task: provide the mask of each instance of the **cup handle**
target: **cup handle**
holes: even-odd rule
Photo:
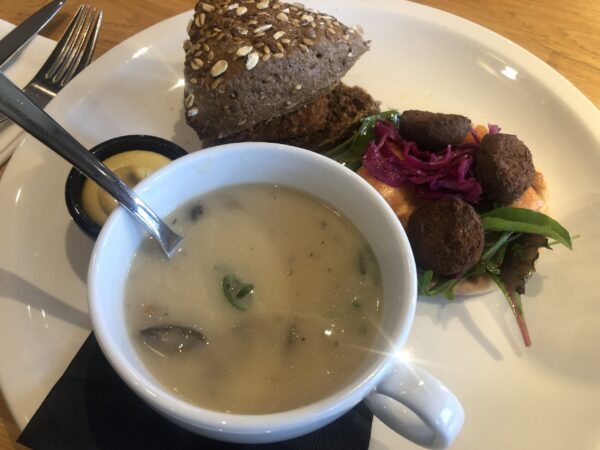
[[[366,404],[376,417],[392,429],[406,438],[424,447],[432,449],[442,449],[448,447],[454,440],[460,431],[464,421],[464,411],[458,399],[438,380],[425,370],[402,360],[397,360],[395,365],[392,369],[365,399]]]

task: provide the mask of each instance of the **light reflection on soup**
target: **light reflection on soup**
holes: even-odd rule
[[[170,218],[174,228],[185,236],[184,247],[168,262],[150,239],[143,242],[132,263],[126,289],[126,317],[140,358],[159,382],[187,400],[209,409],[239,413],[270,413],[292,409],[320,399],[343,386],[366,358],[377,336],[382,307],[383,292],[378,265],[365,239],[347,219],[314,197],[283,186],[253,184],[235,186],[211,192],[178,209]]]

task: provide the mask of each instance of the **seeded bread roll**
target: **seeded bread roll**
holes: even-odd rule
[[[379,104],[365,91],[359,87],[350,87],[340,82],[332,91],[305,105],[287,114],[257,124],[240,132],[219,140],[205,140],[203,145],[208,146],[238,142],[251,141],[274,142],[297,146],[319,152],[327,150],[348,138],[358,127],[365,117],[379,112]]]
[[[368,45],[354,29],[345,26],[331,16],[306,9],[302,5],[265,0],[208,0],[197,3],[195,14],[188,28],[189,40],[184,43],[186,54],[184,75],[186,82],[184,102],[188,124],[195,129],[201,139],[221,139],[277,116],[283,115],[315,100],[332,89],[362,54],[368,50]]]

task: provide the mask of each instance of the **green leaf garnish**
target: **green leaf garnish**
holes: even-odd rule
[[[484,251],[480,260],[489,261],[496,256],[503,246],[518,237],[513,235],[513,232],[505,232],[500,235],[496,241],[492,240],[490,243],[489,236],[489,232],[486,236],[486,241],[484,247]]]
[[[362,159],[369,143],[375,139],[374,128],[377,121],[381,120],[385,120],[392,123],[397,127],[399,122],[400,114],[397,110],[391,110],[366,117],[357,131],[348,139],[334,148],[322,153],[326,156],[346,166],[352,170],[357,170],[362,164]]]
[[[418,270],[418,286],[419,294],[429,296],[443,295],[448,300],[453,300],[455,297],[454,289],[458,283],[462,281],[465,277],[451,277],[436,275],[431,270],[425,271]]]
[[[240,278],[233,274],[228,274],[223,277],[222,286],[224,294],[228,301],[235,307],[241,310],[247,310],[249,306],[250,297],[254,289],[254,285],[243,281]]]
[[[517,292],[509,290],[498,275],[489,273],[489,275],[499,288],[507,300],[519,327],[525,346],[530,348],[531,344],[531,341],[523,310],[521,299],[520,295]]]
[[[520,295],[515,291],[508,288],[502,280],[501,269],[508,247],[524,233],[537,234],[552,238],[571,249],[572,239],[568,232],[556,221],[541,213],[519,208],[501,207],[481,215],[485,232],[484,250],[478,263],[470,269],[457,277],[441,276],[430,271],[419,271],[419,293],[427,296],[442,295],[451,301],[455,295],[454,290],[457,285],[471,277],[486,274],[495,282],[507,300],[521,332],[526,347],[531,346],[531,341],[526,323]],[[512,251],[520,251],[519,247],[511,247]]]
[[[501,207],[485,213],[481,215],[484,230],[489,231],[506,231],[526,233],[542,235],[555,240],[572,250],[572,242],[568,231],[555,220],[545,214],[527,209],[510,207]]]
[[[431,285],[433,277],[433,271],[430,270],[424,271],[419,270],[417,279],[418,281],[418,288],[419,294],[429,296],[431,295],[429,288]]]
[[[553,241],[549,241],[546,247],[547,248],[551,250],[552,250],[552,246],[553,247],[560,244],[561,243],[555,240],[551,240]],[[573,241],[580,238],[582,236],[579,234],[575,234],[577,235],[570,235],[571,241]]]

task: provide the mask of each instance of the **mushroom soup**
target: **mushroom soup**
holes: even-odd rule
[[[169,223],[185,237],[182,248],[170,261],[165,258],[156,244],[149,239],[144,240],[132,262],[126,288],[126,316],[134,344],[141,359],[156,379],[175,394],[204,408],[235,413],[261,414],[289,410],[321,399],[342,387],[365,360],[376,339],[382,310],[383,291],[379,269],[374,255],[360,232],[340,213],[313,196],[279,185],[245,184],[212,191],[177,209],[169,218]]]

